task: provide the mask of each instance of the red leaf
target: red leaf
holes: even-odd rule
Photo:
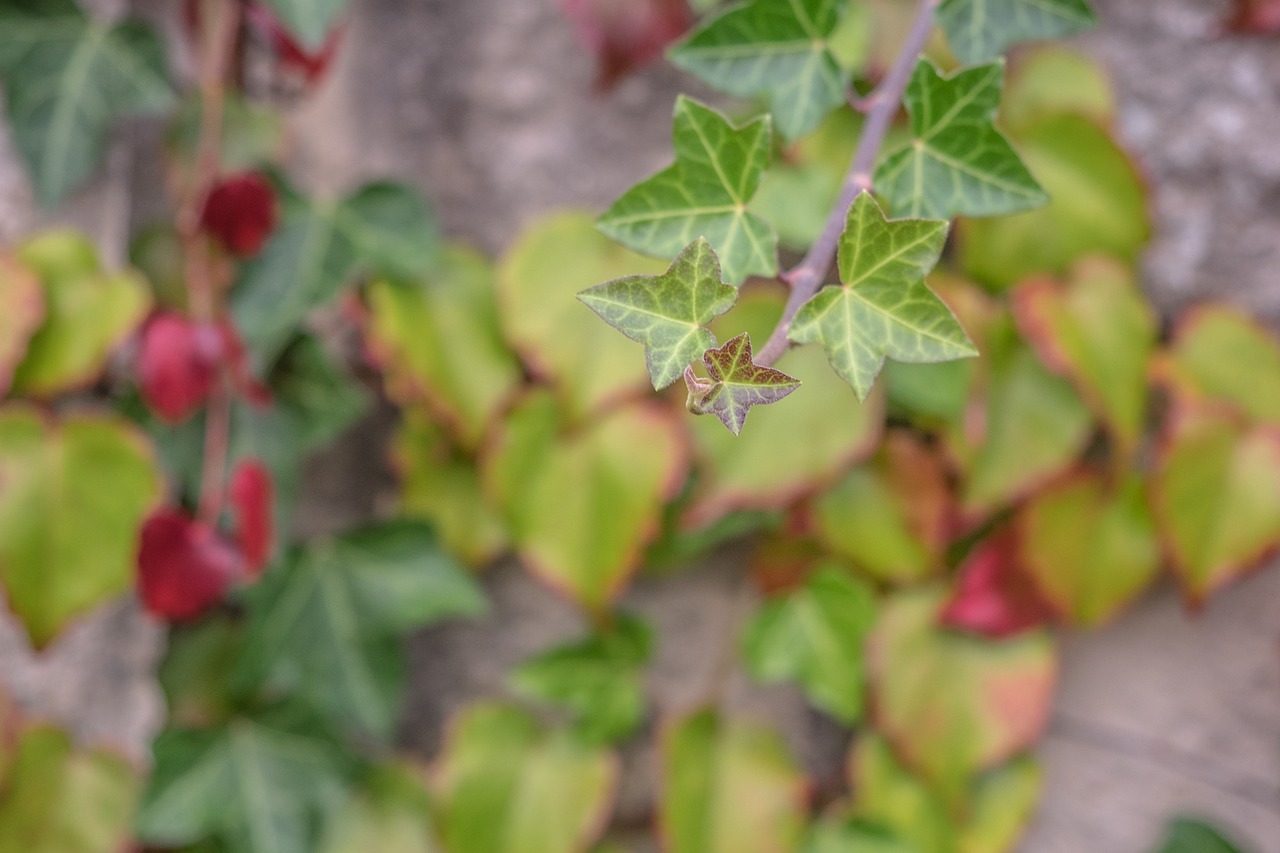
[[[255,255],[275,228],[277,220],[275,190],[261,174],[250,172],[226,177],[213,187],[206,199],[201,221],[201,228],[216,238],[232,253],[244,257]]]
[[[236,519],[238,544],[246,562],[249,573],[255,576],[261,572],[270,556],[273,534],[272,502],[273,490],[271,475],[263,464],[255,459],[245,459],[238,463],[232,475],[229,486],[229,497]]]
[[[1234,11],[1225,23],[1225,28],[1228,32],[1246,34],[1265,35],[1280,34],[1280,0],[1235,0]]]
[[[958,584],[940,614],[940,623],[945,626],[969,631],[993,638],[1006,638],[1045,624],[1052,616],[1054,611],[1018,564],[1016,542],[1012,531],[1006,530],[994,534],[974,548],[959,570]]]
[[[148,610],[159,617],[174,621],[191,620],[201,615],[220,601],[228,588],[245,574],[244,558],[237,549],[214,529],[178,510],[162,510],[149,517],[142,528],[138,558],[138,586],[141,599]]]
[[[578,38],[597,58],[598,73],[597,86],[607,90],[628,73],[658,58],[666,46],[681,36],[692,25],[693,17],[686,0],[562,0],[563,11],[574,25]]]
[[[222,337],[215,327],[199,324],[180,314],[172,312],[159,312],[144,327],[138,358],[137,369],[142,396],[148,407],[167,423],[180,423],[205,403],[215,382],[223,348]]]
[[[255,2],[246,8],[246,18],[270,44],[275,54],[281,70],[300,79],[307,86],[314,86],[323,78],[332,62],[339,46],[344,28],[340,25],[332,29],[319,49],[308,49],[299,43],[271,9]]]
[[[234,325],[225,320],[219,327],[220,338],[227,367],[230,373],[233,386],[238,393],[254,405],[263,406],[270,404],[272,400],[270,389],[256,379],[250,371],[247,350]]]

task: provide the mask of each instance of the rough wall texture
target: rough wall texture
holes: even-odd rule
[[[623,189],[670,160],[668,115],[675,92],[690,84],[661,66],[627,81],[606,100],[591,94],[592,69],[549,0],[356,0],[349,41],[336,73],[320,95],[297,110],[294,158],[301,178],[315,189],[338,191],[363,178],[389,174],[414,181],[431,193],[449,235],[497,252],[538,213],[565,204],[599,209]],[[1193,810],[1229,826],[1258,853],[1280,853],[1280,573],[1274,566],[1216,598],[1198,619],[1187,618],[1171,590],[1161,589],[1112,626],[1092,634],[1066,636],[1061,690],[1043,754],[1047,795],[1022,849],[1031,853],[1141,853],[1151,848],[1168,814]],[[1096,0],[1104,25],[1081,44],[1111,66],[1122,98],[1121,134],[1142,160],[1153,184],[1159,234],[1146,261],[1146,287],[1168,312],[1199,298],[1226,296],[1275,323],[1280,317],[1280,149],[1280,42],[1215,39],[1222,4],[1208,0]],[[624,602],[655,621],[663,642],[650,678],[659,711],[686,708],[714,694],[733,709],[781,724],[794,748],[821,780],[838,774],[845,738],[786,689],[760,689],[726,666],[734,627],[753,604],[738,578],[739,555],[729,550],[703,570],[660,581],[642,579]],[[31,654],[12,626],[0,625],[0,675],[34,711],[68,722],[85,738],[124,741],[138,753],[161,716],[151,677],[162,634],[129,604],[95,615],[40,658]],[[430,755],[443,719],[470,696],[501,691],[506,666],[580,628],[575,612],[507,565],[487,577],[495,608],[488,622],[426,631],[411,641],[414,675],[403,741]],[[376,419],[313,464],[303,528],[335,529],[376,511],[388,480],[367,474],[380,454],[386,425]],[[158,183],[140,128],[113,149],[105,178],[58,215],[88,228],[118,255],[129,224],[155,213]],[[0,239],[34,226],[29,194],[4,139],[0,139]],[[653,757],[647,744],[630,749],[620,812],[636,824],[645,821]],[[163,18],[169,0],[139,0],[143,11]]]

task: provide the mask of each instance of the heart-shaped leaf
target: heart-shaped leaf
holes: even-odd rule
[[[1094,626],[1107,620],[1143,591],[1160,569],[1160,549],[1141,480],[1133,477],[1111,487],[1097,474],[1081,474],[1065,480],[1036,496],[1021,512],[1017,522],[1020,565],[1034,578],[1037,587],[1064,617],[1081,626]]]
[[[139,538],[138,561],[138,591],[146,610],[161,618],[176,621],[187,621],[198,618],[221,601],[231,586],[245,578],[248,572],[245,558],[232,541],[217,530],[181,510],[164,510],[151,515],[143,525]]]
[[[1179,322],[1168,350],[1160,359],[1157,372],[1178,398],[1192,403],[1203,401],[1231,407],[1260,422],[1280,425],[1280,345],[1275,336],[1247,315],[1225,305],[1206,305],[1190,310]]]
[[[828,46],[846,6],[837,0],[754,0],[725,10],[699,26],[690,36],[668,52],[672,62],[725,92],[741,97],[762,96],[781,133],[790,140],[811,131],[830,110],[844,102],[846,79]]]
[[[92,21],[73,0],[15,0],[0,7],[0,76],[4,80],[6,105],[16,144],[28,164],[39,201],[47,207],[59,202],[88,178],[101,159],[107,133],[113,121],[126,114],[161,111],[172,104],[173,92],[167,78],[162,44],[151,29],[138,21],[125,21],[111,26]]]
[[[767,222],[748,209],[772,153],[770,123],[767,118],[757,119],[737,129],[720,113],[682,95],[675,106],[673,137],[676,163],[630,189],[601,216],[596,225],[606,235],[637,251],[664,258],[672,257],[700,235],[710,242],[718,256],[726,283],[737,284],[750,275],[772,276],[777,271],[776,235]]]
[[[820,344],[836,372],[851,385],[860,399],[865,400],[886,357],[909,363],[931,363],[973,356],[977,353],[949,308],[928,289],[923,279],[937,262],[947,235],[947,222],[915,219],[889,220],[869,193],[863,192],[853,201],[839,246],[839,268],[842,285],[825,287],[796,313],[788,335],[793,342]]]
[[[887,601],[868,649],[876,724],[907,764],[920,773],[949,805],[962,802],[975,774],[999,764],[1034,743],[1047,724],[1056,672],[1054,645],[1046,632],[1036,632],[1012,640],[992,641],[942,629],[937,623],[943,600],[935,589],[900,593]]]
[[[873,591],[840,568],[829,566],[817,570],[799,588],[782,597],[765,602],[743,632],[744,657],[753,676],[762,681],[797,680],[812,703],[848,726],[854,724],[862,714],[864,698],[863,642],[875,618]]]
[[[1280,431],[1271,426],[1250,427],[1222,411],[1184,406],[1174,410],[1151,480],[1153,508],[1168,553],[1188,599],[1200,604],[1209,594],[1258,563],[1280,544],[1280,483],[1274,475],[1280,465]]]
[[[875,188],[886,197],[893,212],[903,216],[949,219],[957,215],[996,216],[1039,207],[1049,199],[1007,140],[994,125],[1004,74],[1003,62],[963,70],[944,78],[932,63],[923,59],[917,66],[904,98],[911,120],[913,141],[887,155],[876,170]]]
[[[1000,104],[999,124],[1015,140],[1043,118],[1070,114],[1086,118],[1104,127],[1110,125],[1116,117],[1116,96],[1106,70],[1087,53],[1058,44],[1048,44],[1019,52],[1017,60],[1009,71]]]
[[[730,340],[721,348],[707,350],[703,355],[704,364],[710,377],[709,381],[697,377],[690,368],[686,368],[685,379],[689,392],[687,407],[694,414],[711,414],[719,420],[735,435],[740,434],[750,409],[755,406],[776,403],[798,388],[801,382],[778,370],[757,365],[754,361],[749,335],[745,333]]]
[[[682,485],[687,464],[684,438],[670,412],[648,403],[617,408],[593,422],[563,435],[554,401],[543,392],[532,395],[509,415],[502,431],[482,462],[488,486],[502,507],[515,548],[531,572],[587,608],[599,611],[617,596],[639,563],[642,548],[657,534],[663,506]]]
[[[435,778],[437,820],[444,849],[472,853],[574,853],[585,848],[603,832],[619,773],[615,757],[606,751],[583,745],[566,731],[548,731],[523,711],[503,705],[479,704],[465,710],[452,726]]]
[[[117,418],[85,414],[69,415],[60,422],[47,421],[35,410],[19,403],[0,408],[0,581],[4,582],[7,600],[38,648],[48,644],[72,618],[129,589],[132,581],[138,529],[161,489],[151,449],[131,426]]]
[[[776,732],[719,716],[708,709],[677,720],[668,726],[662,742],[663,777],[659,824],[669,853],[763,853],[794,849],[799,842],[805,821],[805,782]]]
[[[1044,625],[1053,615],[1053,611],[1020,562],[1016,537],[1009,529],[1003,528],[990,535],[974,547],[958,570],[958,581],[939,614],[940,625],[996,639],[1011,637]]]
[[[738,291],[722,282],[719,261],[709,243],[700,237],[682,250],[665,273],[657,276],[630,276],[601,284],[580,293],[577,297],[608,323],[628,337],[644,345],[646,365],[655,390],[667,387],[678,379],[689,365],[717,343],[706,326],[713,318],[728,311],[736,302]]]
[[[39,277],[10,254],[0,254],[0,304],[5,305],[5,313],[0,319],[0,399],[7,394],[15,371],[25,356],[30,339],[42,323],[45,313],[44,297]]]
[[[1092,27],[1096,20],[1087,0],[943,0],[937,11],[937,21],[946,34],[951,51],[963,64],[974,64],[999,58],[1010,45],[1022,41],[1063,38],[1077,34]]]

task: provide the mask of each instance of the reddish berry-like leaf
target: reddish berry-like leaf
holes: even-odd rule
[[[238,463],[230,479],[228,495],[236,517],[237,541],[250,575],[258,575],[265,566],[270,555],[273,537],[273,483],[269,471],[259,460],[250,458]]]
[[[174,424],[184,421],[206,401],[215,381],[223,347],[221,336],[215,327],[199,324],[180,314],[165,311],[154,315],[143,330],[137,365],[141,394],[148,407],[164,421]]]
[[[247,350],[239,332],[232,322],[224,321],[218,327],[225,366],[229,371],[232,384],[237,393],[256,406],[266,406],[272,402],[272,395],[269,388],[253,376],[250,370]]]
[[[213,528],[179,510],[164,510],[151,515],[143,525],[138,556],[138,590],[144,604],[151,613],[174,622],[195,619],[218,603],[231,585],[245,574],[244,558],[235,547]]]
[[[754,406],[774,403],[784,398],[800,386],[801,382],[780,371],[754,364],[750,335],[744,333],[728,341],[723,347],[708,349],[702,357],[711,379],[710,383],[698,378],[686,367],[685,380],[689,390],[688,408],[694,414],[713,414],[735,435],[740,434],[750,409]]]
[[[1233,12],[1225,23],[1226,32],[1245,34],[1265,35],[1280,34],[1280,0],[1235,0]]]
[[[596,86],[606,91],[629,73],[660,57],[665,47],[680,37],[692,25],[693,17],[686,0],[562,0],[562,9],[573,24],[580,42],[596,56],[598,72]]]
[[[272,10],[264,5],[254,3],[246,8],[246,19],[269,43],[276,56],[281,71],[290,77],[298,80],[306,87],[313,87],[323,79],[336,54],[344,29],[341,25],[331,28],[318,48],[309,48],[300,43]]]
[[[958,584],[938,616],[943,626],[969,631],[993,638],[1010,637],[1042,625],[1053,616],[1054,610],[1045,600],[1018,562],[1018,549],[1014,534],[1007,530],[998,533],[976,546],[960,569]]]
[[[275,190],[262,174],[247,172],[222,178],[213,188],[206,199],[200,226],[220,241],[229,252],[242,257],[249,257],[257,254],[276,226],[277,218]]]

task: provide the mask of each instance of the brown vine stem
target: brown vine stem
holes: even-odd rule
[[[761,366],[772,366],[789,348],[788,332],[796,313],[821,287],[835,257],[850,207],[861,192],[871,190],[874,165],[887,132],[897,112],[917,61],[932,32],[935,10],[942,0],[921,0],[910,31],[893,65],[872,94],[863,100],[866,118],[862,134],[840,194],[828,217],[822,232],[800,263],[781,277],[790,284],[790,292],[782,316],[756,360]]]

